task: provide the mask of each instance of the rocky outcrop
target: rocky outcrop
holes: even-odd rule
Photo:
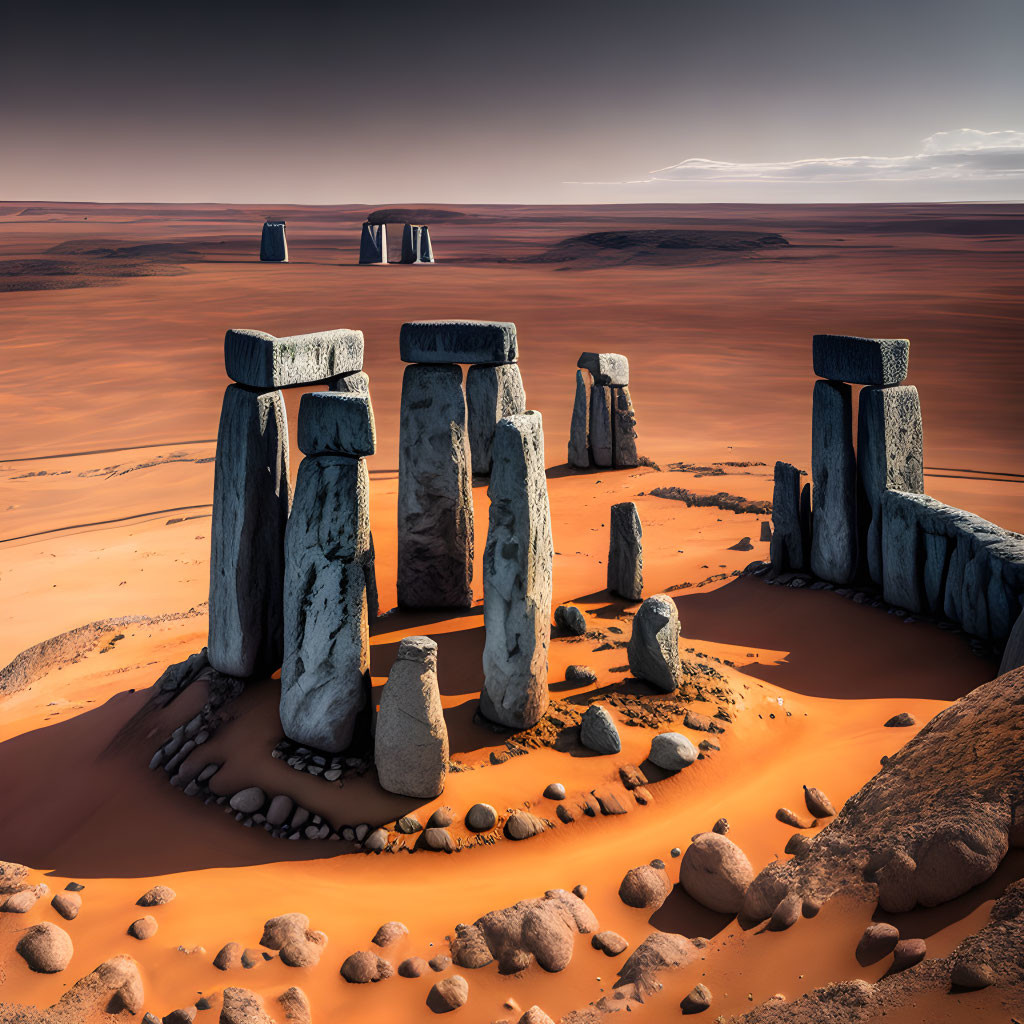
[[[676,604],[668,594],[656,594],[645,599],[633,619],[631,636],[628,645],[628,660],[631,673],[636,677],[666,692],[676,691],[683,674],[679,653],[680,624]]]
[[[863,385],[886,386],[900,384],[907,376],[910,342],[906,339],[879,339],[822,334],[814,336],[812,341],[814,374],[829,380]]]

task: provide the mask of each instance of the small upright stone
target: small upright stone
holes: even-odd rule
[[[839,336],[823,334],[813,336],[813,366],[815,375],[829,380],[854,384],[884,386],[900,384],[907,376],[910,342],[906,339],[874,339],[852,336]]]
[[[263,391],[329,381],[336,377],[362,370],[364,339],[361,330],[339,329],[278,338],[268,333],[253,329],[229,329],[225,336],[225,367],[228,377],[237,383]]]
[[[473,474],[487,475],[491,472],[493,435],[497,422],[506,417],[526,412],[526,397],[518,364],[510,363],[497,365],[476,364],[470,367],[466,376],[466,393],[468,412],[468,429]]]
[[[628,386],[611,388],[613,453],[613,465],[617,468],[636,468],[639,464],[636,442],[636,416],[631,400]]]
[[[771,564],[776,573],[801,572],[806,568],[806,543],[800,515],[800,474],[798,469],[791,464],[779,461],[775,465],[770,552]]]
[[[381,786],[390,792],[410,797],[431,798],[442,793],[448,766],[448,736],[437,682],[437,644],[431,638],[423,636],[406,637],[399,643],[395,660],[381,693],[375,740],[375,761]]]
[[[626,387],[629,383],[629,365],[627,357],[614,353],[598,353],[584,352],[579,358],[577,366],[587,370],[591,375],[595,384],[603,386],[620,387]]]
[[[674,601],[667,594],[657,594],[645,599],[633,619],[631,635],[628,646],[628,658],[630,670],[634,676],[667,692],[675,691],[682,676],[678,644],[680,627],[677,609]]]
[[[374,454],[376,446],[375,424],[369,395],[324,391],[308,393],[301,397],[298,421],[298,448],[306,455],[344,455],[352,457],[364,457]]]
[[[440,364],[459,363],[475,363],[498,364],[516,362],[518,357],[516,330],[515,323],[463,320],[406,322],[402,325],[400,333],[400,357],[404,362]]]
[[[578,369],[576,373],[576,386],[570,430],[568,453],[568,463],[571,467],[583,469],[590,468],[589,427],[592,379],[588,370]]]
[[[857,561],[856,498],[856,465],[852,435],[852,396],[849,384],[820,379],[815,384],[813,394],[812,437],[813,523],[811,547],[811,571],[820,578],[841,585],[850,582],[854,577]]]
[[[610,541],[607,574],[607,586],[610,591],[631,601],[642,600],[643,583],[642,528],[635,503],[625,502],[612,505],[610,513]]]
[[[260,260],[264,262],[289,262],[286,234],[286,222],[282,220],[269,220],[264,223],[261,237]]]
[[[604,468],[611,467],[613,463],[614,447],[612,424],[612,390],[608,387],[594,384],[590,391],[590,408],[589,433],[590,461],[596,466]]]
[[[601,754],[611,754],[621,752],[621,743],[617,728],[608,711],[600,705],[593,704],[588,707],[581,720],[580,733],[581,743],[589,749]]]

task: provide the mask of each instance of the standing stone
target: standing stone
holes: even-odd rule
[[[420,228],[419,251],[419,262],[424,263],[435,263],[430,236],[429,226],[423,224]]]
[[[369,704],[369,641],[365,562],[369,547],[369,523],[366,481],[358,459],[333,454],[305,458],[300,465],[293,508],[286,533],[285,648],[281,677],[280,716],[285,735],[295,742],[336,754],[350,745],[358,716]]]
[[[633,676],[667,692],[675,692],[682,676],[682,671],[679,653],[680,624],[675,602],[667,594],[656,594],[645,599],[633,619],[631,635],[628,646],[628,663]]]
[[[631,601],[641,601],[643,586],[642,527],[635,503],[625,502],[612,505],[610,515],[610,540],[607,579],[608,590]]]
[[[854,384],[885,386],[900,384],[907,376],[910,342],[906,339],[874,339],[851,336],[815,335],[812,342],[814,374],[827,379]]]
[[[273,221],[267,220],[263,226],[261,239],[260,260],[266,262],[288,262],[288,250],[286,236],[286,223],[282,221]]]
[[[491,472],[492,442],[496,423],[505,417],[523,413],[526,409],[526,397],[518,364],[513,363],[494,365],[475,364],[469,367],[466,378],[466,393],[468,412],[468,426],[472,468],[474,474],[487,475]]]
[[[857,462],[858,474],[858,523],[860,546],[860,560],[874,582],[882,583],[882,523],[881,508],[882,494],[887,490],[924,493],[923,456],[923,432],[920,402],[916,386],[870,387],[862,389],[859,398]]]
[[[613,465],[619,468],[634,468],[639,465],[636,443],[636,420],[635,413],[631,400],[628,386],[611,388],[613,452]]]
[[[375,761],[381,787],[393,793],[416,798],[434,798],[442,792],[448,767],[449,744],[437,680],[437,644],[427,636],[411,636],[399,642],[395,660],[381,694],[375,737]]]
[[[388,260],[387,251],[387,230],[385,224],[372,224],[366,221],[362,227],[359,260],[359,264],[387,264]]]
[[[770,556],[773,569],[777,572],[804,571],[806,567],[805,551],[806,547],[800,508],[800,497],[801,487],[799,470],[791,464],[779,461],[775,465],[772,517],[772,531],[770,539]]]
[[[571,467],[585,469],[590,467],[589,434],[589,426],[592,377],[588,370],[578,369],[576,373],[576,387],[570,431],[568,454],[568,463]]]
[[[487,718],[513,728],[528,728],[541,719],[549,700],[547,684],[552,588],[553,545],[545,470],[542,417],[539,412],[532,411],[503,419],[495,426],[493,451],[494,459],[489,488],[490,505],[489,528],[483,563],[485,642],[483,656],[484,684],[481,695],[481,710]]]
[[[613,451],[614,447],[611,421],[612,411],[611,387],[595,385],[591,389],[590,428],[590,457],[593,464],[599,467],[611,467],[613,463]]]
[[[209,614],[209,662],[218,672],[242,678],[274,669],[281,663],[282,643],[284,559],[284,537],[290,502],[288,431],[282,392],[260,393],[233,383],[225,391],[217,442],[212,515]]]
[[[401,263],[406,264],[433,263],[434,261],[428,226],[405,224],[403,231],[401,258]]]
[[[850,385],[830,380],[820,380],[815,383],[813,394],[812,437],[812,468],[814,519],[811,547],[811,571],[820,578],[838,584],[848,584],[855,575],[857,551],[856,510],[856,465],[852,435],[852,396]]]
[[[415,365],[408,366],[404,372],[400,419],[397,575],[398,604],[404,608],[470,607],[472,603],[473,541],[473,512],[466,424],[466,406],[461,384],[461,368],[455,365]]]

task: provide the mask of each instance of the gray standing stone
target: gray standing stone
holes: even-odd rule
[[[225,367],[227,376],[236,382],[256,389],[267,390],[324,382],[338,376],[362,370],[364,339],[361,331],[342,329],[281,338],[253,329],[229,329],[225,336]]]
[[[428,225],[420,225],[419,252],[419,262],[424,263],[433,263],[435,262],[433,253],[429,227]]]
[[[584,352],[579,358],[577,366],[589,371],[595,384],[603,386],[624,387],[629,385],[629,365],[627,357],[614,353],[596,353]]]
[[[1004,674],[1024,665],[1024,612],[1020,612],[1017,617],[1006,643],[1000,663],[999,674]]]
[[[469,367],[466,377],[466,394],[468,413],[468,427],[473,474],[487,475],[491,472],[492,444],[496,423],[503,418],[526,412],[526,397],[521,376],[517,363],[493,365],[476,364]]]
[[[801,486],[799,470],[791,464],[779,461],[775,465],[772,516],[772,529],[770,537],[770,556],[773,569],[777,572],[804,571],[806,564],[805,554],[806,546],[800,511],[800,496]]]
[[[861,390],[859,400],[857,461],[859,485],[858,524],[861,559],[873,582],[882,583],[881,500],[885,490],[922,493],[924,489],[923,458],[923,432],[920,402],[916,386],[895,386],[891,387],[866,387]]]
[[[907,375],[910,343],[907,339],[874,339],[852,336],[814,335],[813,340],[813,365],[815,375],[831,380],[864,385],[887,386],[901,383]]]
[[[280,715],[285,734],[295,742],[338,753],[351,743],[357,718],[369,702],[369,643],[365,561],[369,547],[368,494],[359,459],[325,455],[305,458],[299,468],[295,499],[286,535],[285,651],[282,665]]]
[[[466,406],[461,384],[461,369],[454,365],[413,365],[406,368],[403,379],[400,427],[398,506],[397,592],[399,605],[404,608],[470,607],[472,603],[473,541],[473,512],[466,427]]]
[[[433,263],[434,261],[428,226],[406,224],[403,230],[401,256],[401,264]]]
[[[328,384],[329,391],[341,393],[369,395],[369,377],[364,371],[355,371],[331,379]]]
[[[590,458],[593,465],[604,468],[613,466],[614,446],[612,424],[612,396],[611,387],[594,385],[591,389],[591,399],[589,431],[590,443]]]
[[[630,395],[628,386],[611,388],[613,451],[613,465],[619,468],[635,468],[639,463],[636,441],[636,418]]]
[[[496,364],[516,362],[518,357],[516,330],[515,323],[463,320],[406,322],[402,325],[400,333],[400,357],[404,362],[421,363],[475,363]]]
[[[547,682],[551,611],[553,546],[545,467],[542,417],[539,412],[532,411],[503,419],[495,426],[493,450],[494,460],[488,492],[490,500],[489,527],[483,562],[485,646],[483,654],[484,685],[481,694],[481,710],[487,718],[513,728],[529,728],[542,718],[549,701]]]
[[[286,235],[286,223],[282,221],[266,221],[263,226],[261,238],[260,260],[264,262],[288,262],[288,249]]]
[[[221,673],[243,678],[276,668],[280,664],[282,645],[284,557],[284,537],[290,502],[287,423],[282,393],[278,391],[261,394],[235,384],[225,390],[216,451],[211,539],[208,657],[211,665]]]
[[[581,743],[589,749],[602,754],[611,754],[621,752],[621,743],[618,731],[608,711],[598,704],[593,704],[588,707],[581,720],[580,733]]]
[[[298,421],[298,448],[306,455],[335,454],[360,457],[374,454],[376,445],[375,423],[369,396],[356,393],[340,393],[332,391],[306,393],[301,399]]]
[[[813,394],[812,440],[812,468],[814,519],[811,546],[811,570],[819,578],[844,585],[852,580],[856,570],[857,548],[856,515],[856,465],[852,435],[852,394],[849,384],[820,379],[815,384]]]
[[[359,260],[359,264],[384,264],[388,263],[387,246],[387,230],[385,224],[372,224],[365,222],[362,227]]]
[[[667,692],[675,692],[682,676],[679,648],[680,623],[675,602],[667,594],[656,594],[645,599],[633,619],[631,636],[628,645],[628,663],[633,676]]]
[[[590,467],[589,426],[592,378],[588,370],[578,369],[576,373],[576,388],[570,430],[568,453],[568,463],[571,467],[585,469]]]
[[[635,503],[625,502],[612,505],[610,512],[610,539],[607,578],[608,590],[631,601],[641,601],[643,586],[642,527]]]
[[[430,637],[414,636],[403,639],[398,645],[396,657],[381,693],[375,736],[375,762],[381,787],[393,793],[416,798],[434,798],[443,791],[448,765],[449,743],[437,681],[437,644]]]

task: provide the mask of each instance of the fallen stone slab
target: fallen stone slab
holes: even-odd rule
[[[376,448],[376,435],[372,406],[368,395],[325,391],[304,394],[301,399],[298,420],[298,446],[304,455],[321,455],[325,454],[361,457],[373,455]]]
[[[225,366],[228,377],[239,384],[262,390],[268,390],[319,383],[341,375],[361,370],[363,365],[364,339],[361,330],[341,329],[280,338],[256,329],[229,329],[225,336]]]
[[[440,364],[457,363],[479,363],[492,364],[515,363],[518,357],[516,330],[515,323],[466,320],[407,321],[400,329],[400,357],[403,362]]]
[[[577,366],[589,372],[595,384],[602,386],[621,387],[629,386],[629,365],[627,357],[614,353],[600,353],[584,352],[579,358]]]
[[[496,423],[506,417],[526,412],[526,395],[518,365],[512,363],[494,366],[486,365],[472,365],[466,374],[466,391],[469,440],[473,474],[487,475],[491,472],[493,439]]]
[[[263,226],[261,236],[260,258],[261,262],[289,262],[286,232],[286,223],[282,221],[266,221]]]
[[[813,366],[815,375],[829,380],[862,385],[888,386],[901,383],[907,375],[910,343],[907,339],[879,339],[821,334],[813,336]]]

